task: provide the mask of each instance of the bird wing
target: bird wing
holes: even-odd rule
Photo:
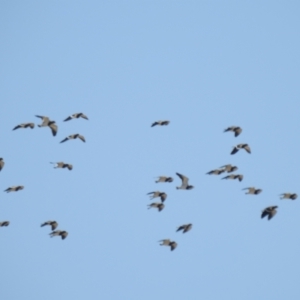
[[[251,154],[251,150],[249,146],[247,145],[245,145],[244,148],[249,154]]]
[[[15,130],[21,128],[21,125],[18,125],[14,127],[13,130]]]
[[[73,118],[71,116],[67,117],[64,121],[64,122],[67,121],[71,120]]]
[[[80,135],[78,135],[78,138],[82,140],[84,142],[86,142],[84,136]]]
[[[53,123],[49,125],[50,128],[52,132],[53,137],[54,136],[56,136],[58,128],[56,124],[54,123]]]
[[[233,150],[231,151],[231,155],[232,155],[238,152],[240,150],[235,146]]]
[[[173,241],[173,242],[170,243],[171,249],[172,252],[177,246],[177,243]]]
[[[182,181],[182,185],[187,185],[188,183],[189,178],[179,173],[176,173],[176,175],[178,175]]]
[[[155,123],[152,123],[151,127],[153,127],[159,124],[158,122],[153,122]]]
[[[65,141],[69,140],[69,137],[66,137],[65,139],[60,142],[61,143],[65,142]]]
[[[239,127],[237,127],[234,129],[235,135],[236,138],[242,131],[243,130]]]

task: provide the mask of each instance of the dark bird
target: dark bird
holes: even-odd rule
[[[261,218],[265,218],[263,217],[268,216],[268,220],[270,220],[277,212],[276,208],[278,208],[278,206],[271,206],[266,208],[262,211]]]
[[[61,236],[62,239],[64,239],[68,236],[68,232],[66,231],[56,230],[58,231],[54,231],[49,234],[51,238],[52,237],[57,236]]]
[[[189,190],[194,188],[194,186],[188,184],[189,178],[181,174],[177,173],[175,174],[178,175],[182,181],[182,185],[178,187],[176,187],[176,189],[180,189]]]
[[[177,232],[181,230],[183,230],[183,233],[185,233],[189,231],[190,229],[191,231],[192,225],[193,224],[187,224],[179,226],[177,230],[176,229]]]
[[[173,178],[172,177],[160,176],[159,175],[158,180],[154,181],[157,183],[162,182],[173,182]]]
[[[49,162],[52,164],[56,164],[57,165],[53,168],[69,168],[67,169],[72,170],[73,168],[72,164],[68,164],[63,162],[55,162],[57,163],[53,162]]]
[[[0,172],[3,168],[5,163],[3,159],[4,158],[0,158]]]
[[[42,119],[42,124],[37,126],[40,127],[47,127],[47,126],[51,129],[53,137],[54,136],[56,136],[58,128],[56,124],[55,125],[55,121],[51,121],[48,117],[44,116],[41,116],[37,115],[35,116]]]
[[[280,195],[282,197],[279,199],[288,199],[295,200],[297,198],[297,194],[293,193],[294,194],[290,193],[284,193]]]
[[[81,118],[88,120],[88,117],[82,113],[76,113],[66,118],[64,121],[68,121],[72,119],[78,118],[82,117]]]
[[[10,187],[5,190],[4,191],[8,193],[14,191],[18,191],[24,189],[24,186],[13,186],[11,187]]]
[[[151,195],[150,198],[151,199],[153,199],[157,197],[161,197],[160,198],[163,203],[166,199],[167,198],[167,194],[163,192],[157,191],[153,191],[155,192],[151,192],[146,195]]]
[[[256,195],[262,192],[262,189],[256,189],[253,187],[249,187],[247,188],[242,189],[244,190],[248,190],[248,192],[244,194],[251,194]]]
[[[8,226],[10,223],[9,221],[2,221],[4,222],[0,222],[0,227]]]
[[[166,120],[164,121],[157,121],[153,123],[152,123],[151,127],[153,127],[157,125],[164,126],[162,125],[167,125],[171,122]]]
[[[219,175],[225,172],[225,170],[223,169],[217,169],[210,171],[205,174],[212,175]]]
[[[60,142],[61,143],[62,143],[69,140],[73,139],[77,139],[78,138],[84,142],[85,142],[85,140],[84,136],[83,136],[79,134],[74,134],[72,135],[71,135],[65,138],[65,139]]]
[[[148,209],[153,208],[157,208],[159,212],[163,210],[165,206],[163,203],[154,203],[156,202],[152,203],[149,205],[148,204]]]
[[[251,150],[249,146],[247,145],[249,144],[238,144],[237,146],[233,147],[233,151],[232,149],[231,154],[232,155],[236,153],[241,149],[243,149],[249,153],[250,154],[251,154]]]
[[[35,125],[33,124],[35,123],[23,123],[21,124],[20,124],[13,128],[13,130],[15,130],[21,128],[26,128],[31,127],[29,128],[33,129]]]
[[[165,239],[158,241],[162,243],[159,244],[162,246],[170,246],[170,250],[172,251],[177,247],[177,243],[175,241],[171,241],[168,239]]]
[[[224,179],[238,179],[240,181],[244,180],[243,179],[243,175],[239,174],[232,174],[230,175],[229,175],[225,177],[221,178]]]
[[[223,131],[226,132],[230,131],[234,132],[235,137],[237,137],[242,131],[243,130],[239,127],[235,126],[230,126],[232,127],[229,127]]]
[[[41,224],[41,227],[48,225],[52,226],[51,227],[52,232],[53,231],[57,228],[58,224],[56,221],[46,221],[48,222],[43,222],[45,223]]]
[[[225,168],[223,169],[224,171],[225,172],[230,173],[235,171],[239,168],[237,166],[233,166],[230,164],[228,164],[223,166],[220,168]]]

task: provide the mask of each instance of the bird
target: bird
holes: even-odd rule
[[[0,222],[0,227],[8,226],[10,223],[9,221],[2,221],[4,222]]]
[[[0,158],[0,172],[3,168],[5,163],[3,159],[4,158]]]
[[[249,188],[244,188],[243,190],[247,190],[248,189],[248,192],[244,194],[251,194],[256,195],[262,192],[262,189],[256,189],[253,187],[247,187]]]
[[[224,168],[224,172],[230,173],[235,171],[239,168],[237,166],[233,166],[230,164],[226,164],[228,165],[221,166],[221,168]]]
[[[295,194],[289,193],[284,193],[280,195],[282,197],[279,199],[288,199],[295,200],[297,198],[297,194],[293,193]]]
[[[231,156],[232,155],[236,153],[241,149],[247,150],[246,151],[250,154],[251,154],[251,150],[248,144],[239,144],[235,146],[231,152]]]
[[[162,125],[167,125],[171,122],[169,121],[166,120],[162,121],[157,121],[153,123],[152,123],[151,127],[153,127],[157,125],[164,126]]]
[[[224,172],[226,171],[223,169],[216,169],[211,171],[210,171],[205,174],[212,175],[219,175],[223,173]]]
[[[54,231],[49,234],[51,238],[52,237],[57,236],[61,236],[62,239],[64,239],[68,236],[68,232],[66,231],[65,231],[58,230]]]
[[[12,130],[15,130],[21,128],[26,128],[31,127],[29,128],[33,129],[35,125],[34,123],[24,123],[20,124],[14,127]]]
[[[176,175],[178,175],[182,181],[182,185],[180,187],[176,187],[176,189],[180,189],[189,190],[194,188],[194,186],[188,184],[189,178],[179,173],[176,173]]]
[[[42,124],[38,125],[38,127],[44,127],[48,126],[51,129],[53,137],[54,136],[56,136],[58,128],[56,124],[55,125],[55,121],[51,121],[48,117],[44,116],[41,116],[37,115],[35,116],[42,119]]]
[[[74,114],[73,114],[65,119],[64,122],[67,121],[72,120],[70,119],[80,118],[80,117],[84,119],[88,120],[88,117],[82,113],[76,113]]]
[[[179,230],[183,230],[183,233],[185,233],[189,231],[190,229],[191,231],[192,225],[193,224],[184,224],[186,225],[182,225],[177,228],[176,232],[181,231]]]
[[[173,178],[172,177],[160,176],[159,175],[158,180],[155,181],[156,183],[161,182],[173,182]]]
[[[165,239],[158,241],[162,243],[159,244],[162,246],[170,246],[170,250],[172,251],[177,247],[177,243],[174,241],[170,241],[170,239]]]
[[[227,128],[223,131],[226,132],[230,131],[234,132],[235,137],[236,137],[242,132],[242,128],[241,128],[237,126],[232,126]]]
[[[159,212],[163,210],[165,206],[163,203],[159,203],[153,202],[155,203],[150,203],[152,204],[148,205],[148,209],[153,208],[157,208]]]
[[[238,179],[240,181],[244,180],[243,179],[243,175],[239,174],[233,174],[226,176],[221,179]]]
[[[63,162],[55,162],[57,163],[53,162],[49,162],[52,164],[56,164],[57,165],[53,168],[69,168],[67,169],[72,170],[73,168],[72,164],[68,164]]]
[[[157,197],[160,197],[162,202],[164,202],[166,200],[167,196],[167,194],[163,192],[157,191],[153,191],[155,192],[151,192],[146,195],[151,195],[150,198],[151,199],[153,199]]]
[[[263,217],[268,216],[268,220],[270,220],[277,212],[276,208],[278,208],[278,206],[271,206],[266,208],[262,211],[261,218],[265,218]]]
[[[71,139],[75,139],[78,138],[84,142],[85,142],[85,140],[84,136],[83,136],[79,134],[72,134],[74,135],[70,135],[60,142],[61,143],[62,143]]]
[[[4,191],[8,193],[14,191],[18,191],[24,189],[24,186],[13,186],[11,187],[10,187],[5,190]]]
[[[53,231],[57,228],[58,224],[56,221],[46,221],[48,222],[43,222],[45,223],[41,224],[41,227],[48,225],[52,226],[51,227],[52,232]]]

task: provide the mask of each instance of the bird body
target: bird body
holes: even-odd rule
[[[77,113],[73,114],[65,119],[64,122],[67,121],[77,118],[77,119],[81,117],[82,118],[88,120],[88,117],[82,113]]]
[[[178,189],[189,190],[194,188],[194,186],[188,184],[189,178],[179,173],[176,173],[177,177],[178,175],[179,177],[182,181],[182,182],[181,186],[175,188]]]
[[[171,122],[166,120],[165,120],[163,121],[157,121],[153,123],[152,123],[151,127],[153,127],[157,125],[162,126],[167,125]]]

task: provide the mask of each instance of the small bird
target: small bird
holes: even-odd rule
[[[72,170],[73,168],[72,164],[68,164],[63,162],[55,162],[57,163],[53,162],[49,162],[52,164],[56,164],[57,165],[53,168],[69,168],[67,169]]]
[[[48,222],[43,222],[45,223],[41,224],[41,227],[48,225],[52,226],[51,227],[52,232],[53,231],[57,228],[58,224],[56,221],[46,221]]]
[[[237,137],[242,131],[242,129],[240,127],[236,126],[233,126],[229,127],[223,131],[226,132],[230,131],[234,132],[235,137]]]
[[[163,192],[157,191],[153,191],[155,192],[151,192],[146,195],[151,195],[150,198],[151,199],[153,199],[157,197],[160,197],[162,202],[164,202],[166,200],[167,196],[167,194]]]
[[[225,177],[221,178],[224,179],[238,179],[240,181],[244,180],[243,179],[243,175],[239,174],[232,174],[230,175],[229,175]]]
[[[226,171],[223,169],[216,169],[211,171],[210,171],[205,174],[212,175],[219,175],[223,173],[224,172]]]
[[[84,136],[83,136],[79,134],[74,134],[72,135],[71,135],[65,138],[65,139],[60,142],[61,143],[62,143],[69,140],[78,138],[84,142],[85,142],[85,140]]]
[[[14,191],[18,191],[24,189],[24,186],[13,186],[11,187],[10,187],[5,190],[4,191],[8,193]]]
[[[295,200],[297,198],[297,194],[293,193],[295,194],[289,193],[284,193],[279,196],[283,196],[279,199],[288,199]]]
[[[67,121],[72,120],[70,119],[80,118],[80,117],[84,119],[88,120],[88,117],[82,113],[76,113],[68,117],[64,120],[64,122]]]
[[[191,231],[192,225],[193,224],[187,224],[179,226],[177,230],[175,231],[177,232],[181,230],[183,230],[183,233],[185,233],[189,231],[190,229]]]
[[[0,227],[8,226],[10,223],[9,221],[2,221],[4,222],[0,222]]]
[[[159,245],[164,246],[170,246],[170,250],[172,251],[177,247],[177,243],[175,241],[171,241],[168,239],[165,239],[158,241],[162,243]]]
[[[44,127],[48,126],[51,129],[53,137],[54,136],[56,136],[58,128],[56,124],[55,125],[55,121],[51,121],[48,117],[44,116],[41,116],[37,115],[35,116],[42,119],[42,124],[38,125],[38,127]]]
[[[251,194],[256,195],[262,192],[262,189],[256,189],[253,187],[250,187],[246,188],[245,188],[241,190],[246,190],[248,189],[248,192],[244,194]]]
[[[181,174],[177,173],[175,174],[178,175],[182,181],[182,185],[180,187],[176,187],[176,189],[180,189],[189,190],[194,188],[194,186],[188,184],[189,178]]]
[[[238,152],[240,150],[238,149],[242,149],[246,150],[249,154],[251,154],[251,150],[248,144],[238,144],[237,146],[233,147],[233,149],[231,153],[231,155],[232,155]]]
[[[277,212],[276,208],[278,208],[278,206],[271,206],[266,208],[262,211],[261,218],[265,218],[263,217],[268,216],[268,220],[270,220]]]
[[[13,130],[15,130],[21,128],[26,128],[31,127],[29,128],[33,129],[35,125],[34,123],[24,123],[20,124],[14,127]]]
[[[62,239],[64,239],[68,236],[68,232],[66,231],[56,230],[58,231],[54,231],[49,234],[51,238],[52,237],[57,236],[61,236]]]
[[[0,172],[3,168],[5,163],[3,159],[4,158],[0,158]]]
[[[163,210],[165,206],[163,203],[154,203],[156,202],[152,203],[149,205],[148,204],[148,209],[153,208],[157,208],[159,212]]]
[[[172,177],[160,176],[159,176],[157,181],[155,181],[156,183],[161,182],[173,182],[173,178]]]
[[[171,122],[166,120],[164,121],[157,121],[153,123],[152,123],[151,127],[153,127],[157,125],[164,126],[162,125],[167,125]]]
[[[230,164],[228,164],[223,166],[220,168],[224,168],[224,172],[230,173],[235,171],[239,168],[237,166],[233,166]]]

